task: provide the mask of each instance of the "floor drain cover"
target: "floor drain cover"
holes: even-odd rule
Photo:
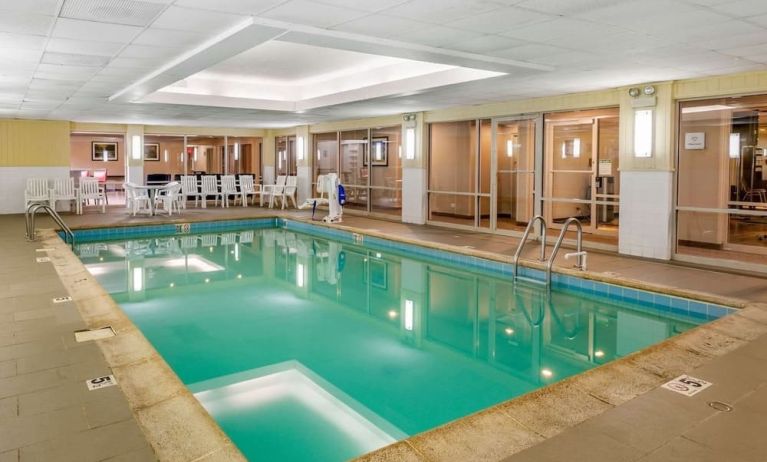
[[[77,342],[82,342],[102,339],[111,337],[115,336],[115,333],[111,327],[111,326],[101,328],[88,330],[75,331],[75,338]]]
[[[717,401],[711,401],[713,402],[708,402],[708,405],[712,408],[718,411],[727,412],[729,412],[733,410],[732,406],[729,405],[725,403]]]
[[[36,260],[37,263],[42,263],[51,262],[50,257],[37,257]]]
[[[68,302],[73,300],[72,299],[71,296],[66,296],[62,297],[56,297],[52,299],[53,303],[56,304]]]

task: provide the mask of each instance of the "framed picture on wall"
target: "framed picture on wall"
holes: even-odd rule
[[[159,148],[159,144],[144,144],[144,161],[159,161],[160,159]]]
[[[371,149],[371,166],[388,166],[388,137],[378,137],[372,138]]]
[[[92,161],[106,161],[114,161],[118,161],[117,146],[117,142],[106,142],[92,141]]]

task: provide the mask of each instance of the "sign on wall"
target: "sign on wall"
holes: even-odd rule
[[[695,132],[693,133],[685,133],[685,149],[690,150],[701,150],[705,149],[705,132]]]

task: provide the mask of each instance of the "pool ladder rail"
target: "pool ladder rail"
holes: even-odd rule
[[[556,241],[552,251],[547,260],[545,251],[546,243],[546,232],[547,224],[544,218],[540,215],[536,215],[528,224],[513,257],[513,278],[515,282],[519,279],[521,279],[518,275],[518,267],[521,254],[531,231],[536,223],[540,221],[540,232],[538,238],[541,244],[540,255],[539,261],[546,263],[546,268],[545,285],[550,287],[552,266],[564,239],[567,231],[570,225],[575,225],[577,233],[576,242],[576,252],[566,253],[564,258],[569,259],[575,257],[576,261],[575,267],[585,272],[587,265],[587,252],[582,249],[582,237],[583,233],[581,223],[577,218],[573,217],[568,218],[564,223],[561,231]],[[530,280],[534,282],[541,282],[536,280]]]
[[[38,211],[43,210],[57,223],[64,233],[64,239],[65,243],[70,244],[73,249],[75,245],[75,238],[73,233],[60,216],[53,208],[46,204],[42,203],[32,203],[27,208],[25,212],[26,238],[29,241],[36,241],[36,233],[35,218]]]

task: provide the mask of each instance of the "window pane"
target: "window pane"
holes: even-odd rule
[[[466,192],[474,193],[476,184],[476,121],[468,121],[437,123],[430,124],[429,189],[437,191]]]
[[[734,213],[698,211],[679,211],[677,217],[678,253],[764,264],[767,253],[767,174],[765,170],[765,149],[767,145],[767,120],[763,114],[767,109],[767,95],[736,98],[722,98],[681,103],[677,172],[677,189],[678,206],[741,211],[745,213]]]
[[[445,193],[429,193],[429,220],[433,221],[471,226],[474,226],[475,216],[475,206],[476,196],[472,195],[460,195]]]
[[[399,215],[401,211],[402,168],[401,163],[401,125],[390,127],[371,129],[371,164],[370,168],[371,174],[370,178],[371,186],[388,188],[383,190],[372,189],[372,197],[371,210],[374,212]]]
[[[497,215],[497,229],[519,229],[524,228],[534,212],[533,196],[534,182],[535,126],[534,119],[517,121],[499,122],[497,126],[496,140],[497,158],[497,195],[496,199]]]

